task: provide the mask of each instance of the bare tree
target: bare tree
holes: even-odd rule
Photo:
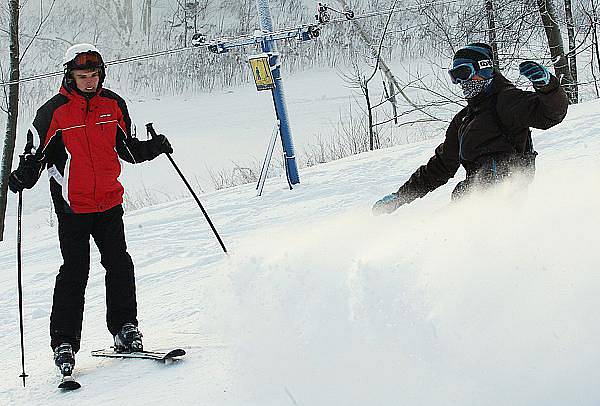
[[[150,42],[152,23],[152,0],[144,0],[142,6],[142,31],[146,37],[147,43],[149,46]]]
[[[494,4],[493,0],[485,0],[485,5],[487,18],[488,30],[488,41],[493,51],[493,61],[495,69],[499,69],[498,49],[496,27],[494,9]]]
[[[207,14],[211,5],[211,0],[203,0],[187,1],[177,0],[176,5],[172,10],[172,17],[167,22],[169,29],[169,36],[174,31],[177,33],[175,38],[179,45],[188,46],[188,38],[191,38],[193,34],[201,31],[206,25]]]
[[[10,20],[9,24],[10,36],[10,71],[9,80],[14,83],[9,86],[6,132],[0,170],[0,241],[3,241],[5,224],[5,216],[7,200],[8,184],[8,177],[10,173],[12,165],[12,159],[15,147],[17,127],[19,96],[20,60],[19,41],[19,13],[20,9],[19,0],[9,0],[9,6]]]
[[[545,30],[549,48],[556,75],[568,95],[570,103],[576,103],[576,99],[574,99],[574,85],[573,80],[567,59],[565,55],[562,37],[556,14],[552,0],[537,0],[538,8]]]
[[[594,79],[594,83],[597,97],[600,97],[600,91],[598,85],[598,78],[596,78],[594,71],[594,58],[596,61],[597,67],[600,75],[600,49],[599,42],[598,27],[600,23],[598,16],[598,12],[595,0],[590,0],[591,9],[590,11],[584,10],[584,14],[585,13],[589,21],[592,28],[592,51],[591,49],[592,60],[590,65],[591,67],[591,72]]]
[[[246,34],[255,26],[256,18],[256,0],[221,0],[219,6],[220,11],[229,15],[234,16],[237,20],[236,34]]]
[[[569,50],[567,57],[569,64],[569,68],[573,82],[572,91],[572,103],[578,103],[579,96],[578,95],[578,74],[577,67],[576,44],[576,37],[571,0],[564,0],[565,13],[569,43]]]
[[[34,34],[28,36],[30,39],[29,43],[25,47],[25,48],[20,56],[20,62],[22,62],[26,54],[30,48],[33,44],[35,40],[39,38],[39,35],[44,25],[50,16],[52,12],[54,6],[57,0],[53,0],[49,7],[45,15],[44,16],[43,9],[43,2],[40,2],[40,19]]]
[[[133,7],[132,0],[95,0],[94,4],[103,10],[106,15],[107,20],[119,37],[125,46],[129,46],[132,38],[134,25],[133,18]],[[112,20],[116,17],[116,23]]]
[[[373,71],[369,76],[363,75],[356,61],[353,61],[354,71],[354,78],[350,78],[349,82],[360,88],[365,99],[366,107],[366,112],[368,116],[369,144],[369,150],[373,150],[380,147],[376,132],[376,126],[373,115],[374,111],[371,101],[369,90],[369,85],[379,69],[382,60],[381,55],[385,38],[387,32],[398,0],[394,0],[392,5],[380,39],[378,48],[373,52],[376,62]],[[363,37],[367,35],[361,28],[361,30]],[[390,97],[388,94],[388,100]],[[384,89],[386,89],[384,84]]]
[[[436,120],[441,120],[438,118],[424,108],[413,102],[406,94],[403,87],[399,83],[381,54],[381,46],[379,49],[374,45],[374,42],[371,37],[356,19],[352,19],[350,20],[363,42],[368,45],[371,53],[377,62],[377,66],[387,78],[389,83],[393,83],[395,87],[394,91],[390,91],[390,100],[399,94],[408,102],[408,104],[431,119]],[[338,2],[345,10],[349,8],[345,0],[337,0]],[[393,14],[393,11],[392,11],[386,25],[386,31]],[[397,1],[394,1],[390,10],[394,10]],[[385,37],[385,33],[382,37],[382,42]]]
[[[129,45],[131,37],[133,33],[133,9],[132,0],[123,0],[119,8],[119,4],[116,4],[117,16],[120,24],[123,29],[127,34],[126,45]]]

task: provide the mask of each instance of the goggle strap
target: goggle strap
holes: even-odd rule
[[[490,60],[481,60],[477,62],[477,63],[479,67],[479,70],[487,68],[493,68],[493,62]]]

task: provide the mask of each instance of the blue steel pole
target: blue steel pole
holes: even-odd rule
[[[281,73],[280,58],[277,54],[277,47],[275,42],[271,40],[264,40],[262,44],[263,52],[274,54],[270,61],[270,65],[275,68],[272,71],[275,87],[272,92],[277,118],[280,123],[280,131],[285,157],[289,180],[292,185],[300,184],[295,155],[292,134],[289,122]],[[263,31],[273,32],[273,25],[268,0],[257,0],[257,5],[260,21],[260,26]]]

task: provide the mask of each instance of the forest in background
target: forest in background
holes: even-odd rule
[[[92,42],[98,46],[108,62],[132,56],[189,46],[193,33],[200,32],[210,38],[233,37],[252,33],[258,26],[255,0],[92,0],[84,3],[65,0],[29,0],[21,2],[20,20],[21,78],[61,70],[62,57],[67,47],[78,42]],[[457,48],[469,42],[489,40],[489,23],[485,8],[492,3],[495,19],[494,27],[500,67],[506,69],[527,58],[535,58],[551,65],[549,49],[540,15],[538,0],[467,0],[459,2],[420,0],[408,5],[398,0],[383,46],[383,58],[396,61],[423,60],[444,68]],[[211,91],[216,88],[232,86],[251,80],[246,61],[250,49],[239,49],[220,55],[197,49],[110,66],[109,83],[133,96],[157,96]],[[373,63],[366,44],[359,39],[352,24],[337,23],[324,27],[316,40],[305,42],[290,40],[278,45],[284,60],[284,69],[289,72],[318,67],[335,67],[346,66],[357,60]],[[598,97],[597,25],[597,0],[573,1],[573,24],[576,54],[578,58],[582,99]],[[286,28],[314,22],[317,2],[302,0],[270,0],[275,28]],[[21,109],[33,109],[49,95],[56,91],[56,80],[45,79],[21,84]],[[5,1],[0,7],[0,81],[5,82],[8,78],[9,9]],[[358,15],[369,12],[388,10],[393,2],[357,0],[346,3]],[[359,20],[375,43],[379,42],[386,15]],[[567,48],[567,18],[561,0],[554,1],[554,9]],[[431,79],[418,85],[432,99],[431,89],[439,87],[438,79]],[[6,86],[3,86],[2,113],[6,112]],[[334,0],[330,7],[342,9]],[[410,80],[420,81],[416,73]]]

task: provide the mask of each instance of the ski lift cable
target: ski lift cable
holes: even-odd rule
[[[382,10],[365,14],[355,15],[351,10],[339,11],[319,3],[317,17],[318,23],[312,24],[305,24],[291,28],[278,30],[271,32],[256,30],[253,34],[230,38],[224,37],[208,40],[206,36],[197,32],[192,38],[192,46],[170,49],[109,61],[104,64],[107,66],[133,62],[190,50],[201,47],[205,47],[210,51],[216,53],[224,53],[232,48],[261,43],[266,40],[297,39],[303,41],[311,40],[319,36],[321,26],[331,23],[337,23],[357,19],[369,18],[387,14],[413,10],[418,8],[452,4],[460,2],[460,0],[442,0],[396,9]],[[15,81],[0,82],[0,87],[7,86],[63,75],[63,70],[26,77]],[[345,15],[345,18],[331,19],[328,15],[329,10]]]
[[[115,65],[117,64],[133,62],[135,61],[149,59],[151,58],[180,52],[196,48],[195,46],[190,46],[188,47],[184,47],[173,49],[166,50],[135,56],[124,58],[106,62],[105,66]],[[0,82],[0,86],[7,86],[25,82],[27,82],[56,76],[60,76],[64,74],[64,70],[60,70],[62,71],[58,71],[42,74],[36,75],[20,79],[17,81]]]
[[[165,50],[141,55],[124,58],[107,62],[104,64],[107,66],[118,64],[131,62],[139,60],[142,60],[165,55],[186,51],[197,47],[193,46],[185,46],[187,47],[182,47],[174,49]]]
[[[441,0],[443,1],[438,1],[399,8],[376,11],[357,15],[351,10],[340,11],[319,3],[319,7],[318,10],[323,12],[326,16],[328,10],[344,15],[345,17],[333,19],[325,17],[325,21],[321,21],[318,14],[317,18],[322,24],[331,23],[338,23],[347,21],[374,17],[384,15],[388,15],[391,13],[396,13],[404,11],[410,11],[426,7],[430,7],[458,3],[462,0]]]

